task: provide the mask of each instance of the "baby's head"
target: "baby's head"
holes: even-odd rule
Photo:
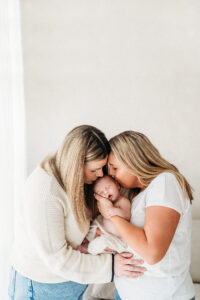
[[[119,196],[119,192],[120,188],[119,184],[110,176],[109,175],[105,175],[105,176],[98,179],[97,180],[95,183],[94,188],[94,192],[114,202],[115,201],[116,201]]]

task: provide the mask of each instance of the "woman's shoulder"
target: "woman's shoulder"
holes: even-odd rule
[[[170,192],[174,193],[175,192],[180,194],[180,196],[184,198],[183,191],[180,184],[177,179],[175,175],[171,172],[162,172],[153,179],[147,188],[148,191],[160,192],[169,194]]]
[[[153,184],[160,182],[170,183],[171,182],[178,183],[176,176],[171,172],[166,172],[168,171],[164,172],[163,172],[158,175],[151,181],[150,185]]]
[[[174,173],[168,172],[163,172],[154,178],[148,187],[148,191],[146,200],[147,206],[156,206],[154,205],[166,206],[174,209],[181,213],[185,210],[186,207],[188,202],[184,195],[184,193]]]
[[[29,193],[38,194],[45,196],[49,196],[51,195],[56,197],[57,196],[64,195],[66,194],[62,188],[57,181],[53,174],[52,175],[47,173],[41,166],[37,166],[29,176],[26,181],[26,189]]]
[[[39,166],[37,166],[30,174],[27,179],[26,181],[26,185],[29,186],[34,185],[38,185],[47,184],[51,182],[52,180],[52,176],[47,173],[44,169]]]

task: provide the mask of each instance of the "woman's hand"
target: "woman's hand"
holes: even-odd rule
[[[87,254],[88,254],[88,244],[82,244],[78,246],[77,249],[78,250],[82,253]]]
[[[144,261],[140,259],[134,259],[132,253],[124,252],[125,253],[121,253],[115,254],[114,259],[114,274],[120,277],[124,277],[135,278],[141,276],[146,270],[147,269],[141,266],[136,266],[136,265],[145,263],[144,262]]]
[[[104,251],[108,252],[117,253],[117,251],[113,249],[107,247],[107,248],[104,249]]]
[[[100,212],[104,218],[108,219],[110,218],[107,211],[109,209],[107,208],[112,208],[113,206],[112,202],[109,200],[95,193],[94,195],[97,201],[97,205]]]

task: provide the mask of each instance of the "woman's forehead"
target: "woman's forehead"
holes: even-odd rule
[[[106,166],[107,161],[107,157],[105,158],[100,160],[90,161],[86,163],[89,167],[94,168],[98,169],[96,168],[102,168],[105,164]]]
[[[111,164],[116,164],[120,162],[116,159],[116,158],[113,152],[112,151],[109,155],[108,159],[108,163]]]

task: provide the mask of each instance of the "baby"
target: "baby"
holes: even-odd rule
[[[129,221],[130,221],[131,213],[131,204],[129,200],[119,193],[120,188],[119,184],[110,176],[106,175],[105,176],[98,179],[95,183],[94,188],[94,192],[99,195],[113,202],[113,206],[111,209],[114,214],[124,218],[125,219]],[[115,227],[110,220],[103,217],[102,218],[102,222],[105,229],[108,232],[115,235],[115,236],[120,237],[120,235]]]
[[[115,227],[110,220],[105,218],[100,214],[93,222],[87,235],[82,245],[78,246],[78,250],[84,253],[98,254],[104,252],[106,248],[114,249],[118,252],[123,252],[127,247],[126,243],[122,240],[119,233]],[[106,175],[98,179],[95,183],[94,188],[94,192],[99,195],[111,201],[113,205],[110,209],[112,213],[122,217],[130,222],[131,212],[131,204],[129,200],[120,193],[120,186],[110,175]],[[88,245],[87,244],[88,241],[90,241]]]

